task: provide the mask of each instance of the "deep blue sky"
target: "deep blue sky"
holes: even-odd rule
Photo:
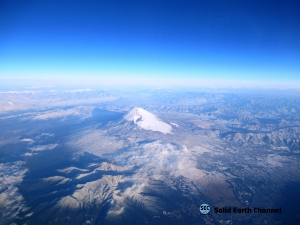
[[[282,1],[270,0],[250,1],[246,0],[232,1],[228,0],[216,1],[181,1],[171,0],[105,1],[24,1],[0,0],[0,78],[55,78],[59,77],[92,79],[96,78],[116,81],[124,79],[153,79],[159,82],[169,82],[187,80],[200,80],[207,79],[232,82],[237,81],[263,83],[300,83],[300,1]]]

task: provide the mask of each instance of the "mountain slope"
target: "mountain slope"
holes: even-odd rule
[[[164,122],[156,116],[153,114],[139,107],[135,107],[127,114],[124,117],[120,123],[132,123],[136,125],[140,128],[146,130],[157,131],[165,134],[170,133],[171,133],[172,127],[168,124]]]

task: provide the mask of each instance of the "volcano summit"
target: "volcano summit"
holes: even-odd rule
[[[157,131],[165,134],[170,133],[171,133],[172,127],[168,124],[164,122],[156,116],[153,114],[139,107],[134,107],[129,113],[125,115],[121,122],[122,123],[127,123],[131,124],[131,123],[135,124],[140,128],[144,129],[145,130]]]

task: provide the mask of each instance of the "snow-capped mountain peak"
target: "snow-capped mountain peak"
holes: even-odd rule
[[[123,121],[133,122],[135,124],[140,128],[147,130],[156,131],[166,134],[171,133],[172,127],[168,124],[164,122],[156,116],[153,114],[139,107],[134,107],[129,113],[124,116]]]

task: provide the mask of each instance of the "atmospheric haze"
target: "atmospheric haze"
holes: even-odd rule
[[[0,1],[0,224],[79,224],[179,224],[300,224],[300,94],[300,5],[298,1],[216,0],[188,1],[172,0],[131,1],[113,0],[78,2],[80,1]],[[211,210],[208,215],[202,215],[201,204],[208,204]],[[245,209],[262,209],[260,214]],[[239,213],[225,213],[235,208]]]

